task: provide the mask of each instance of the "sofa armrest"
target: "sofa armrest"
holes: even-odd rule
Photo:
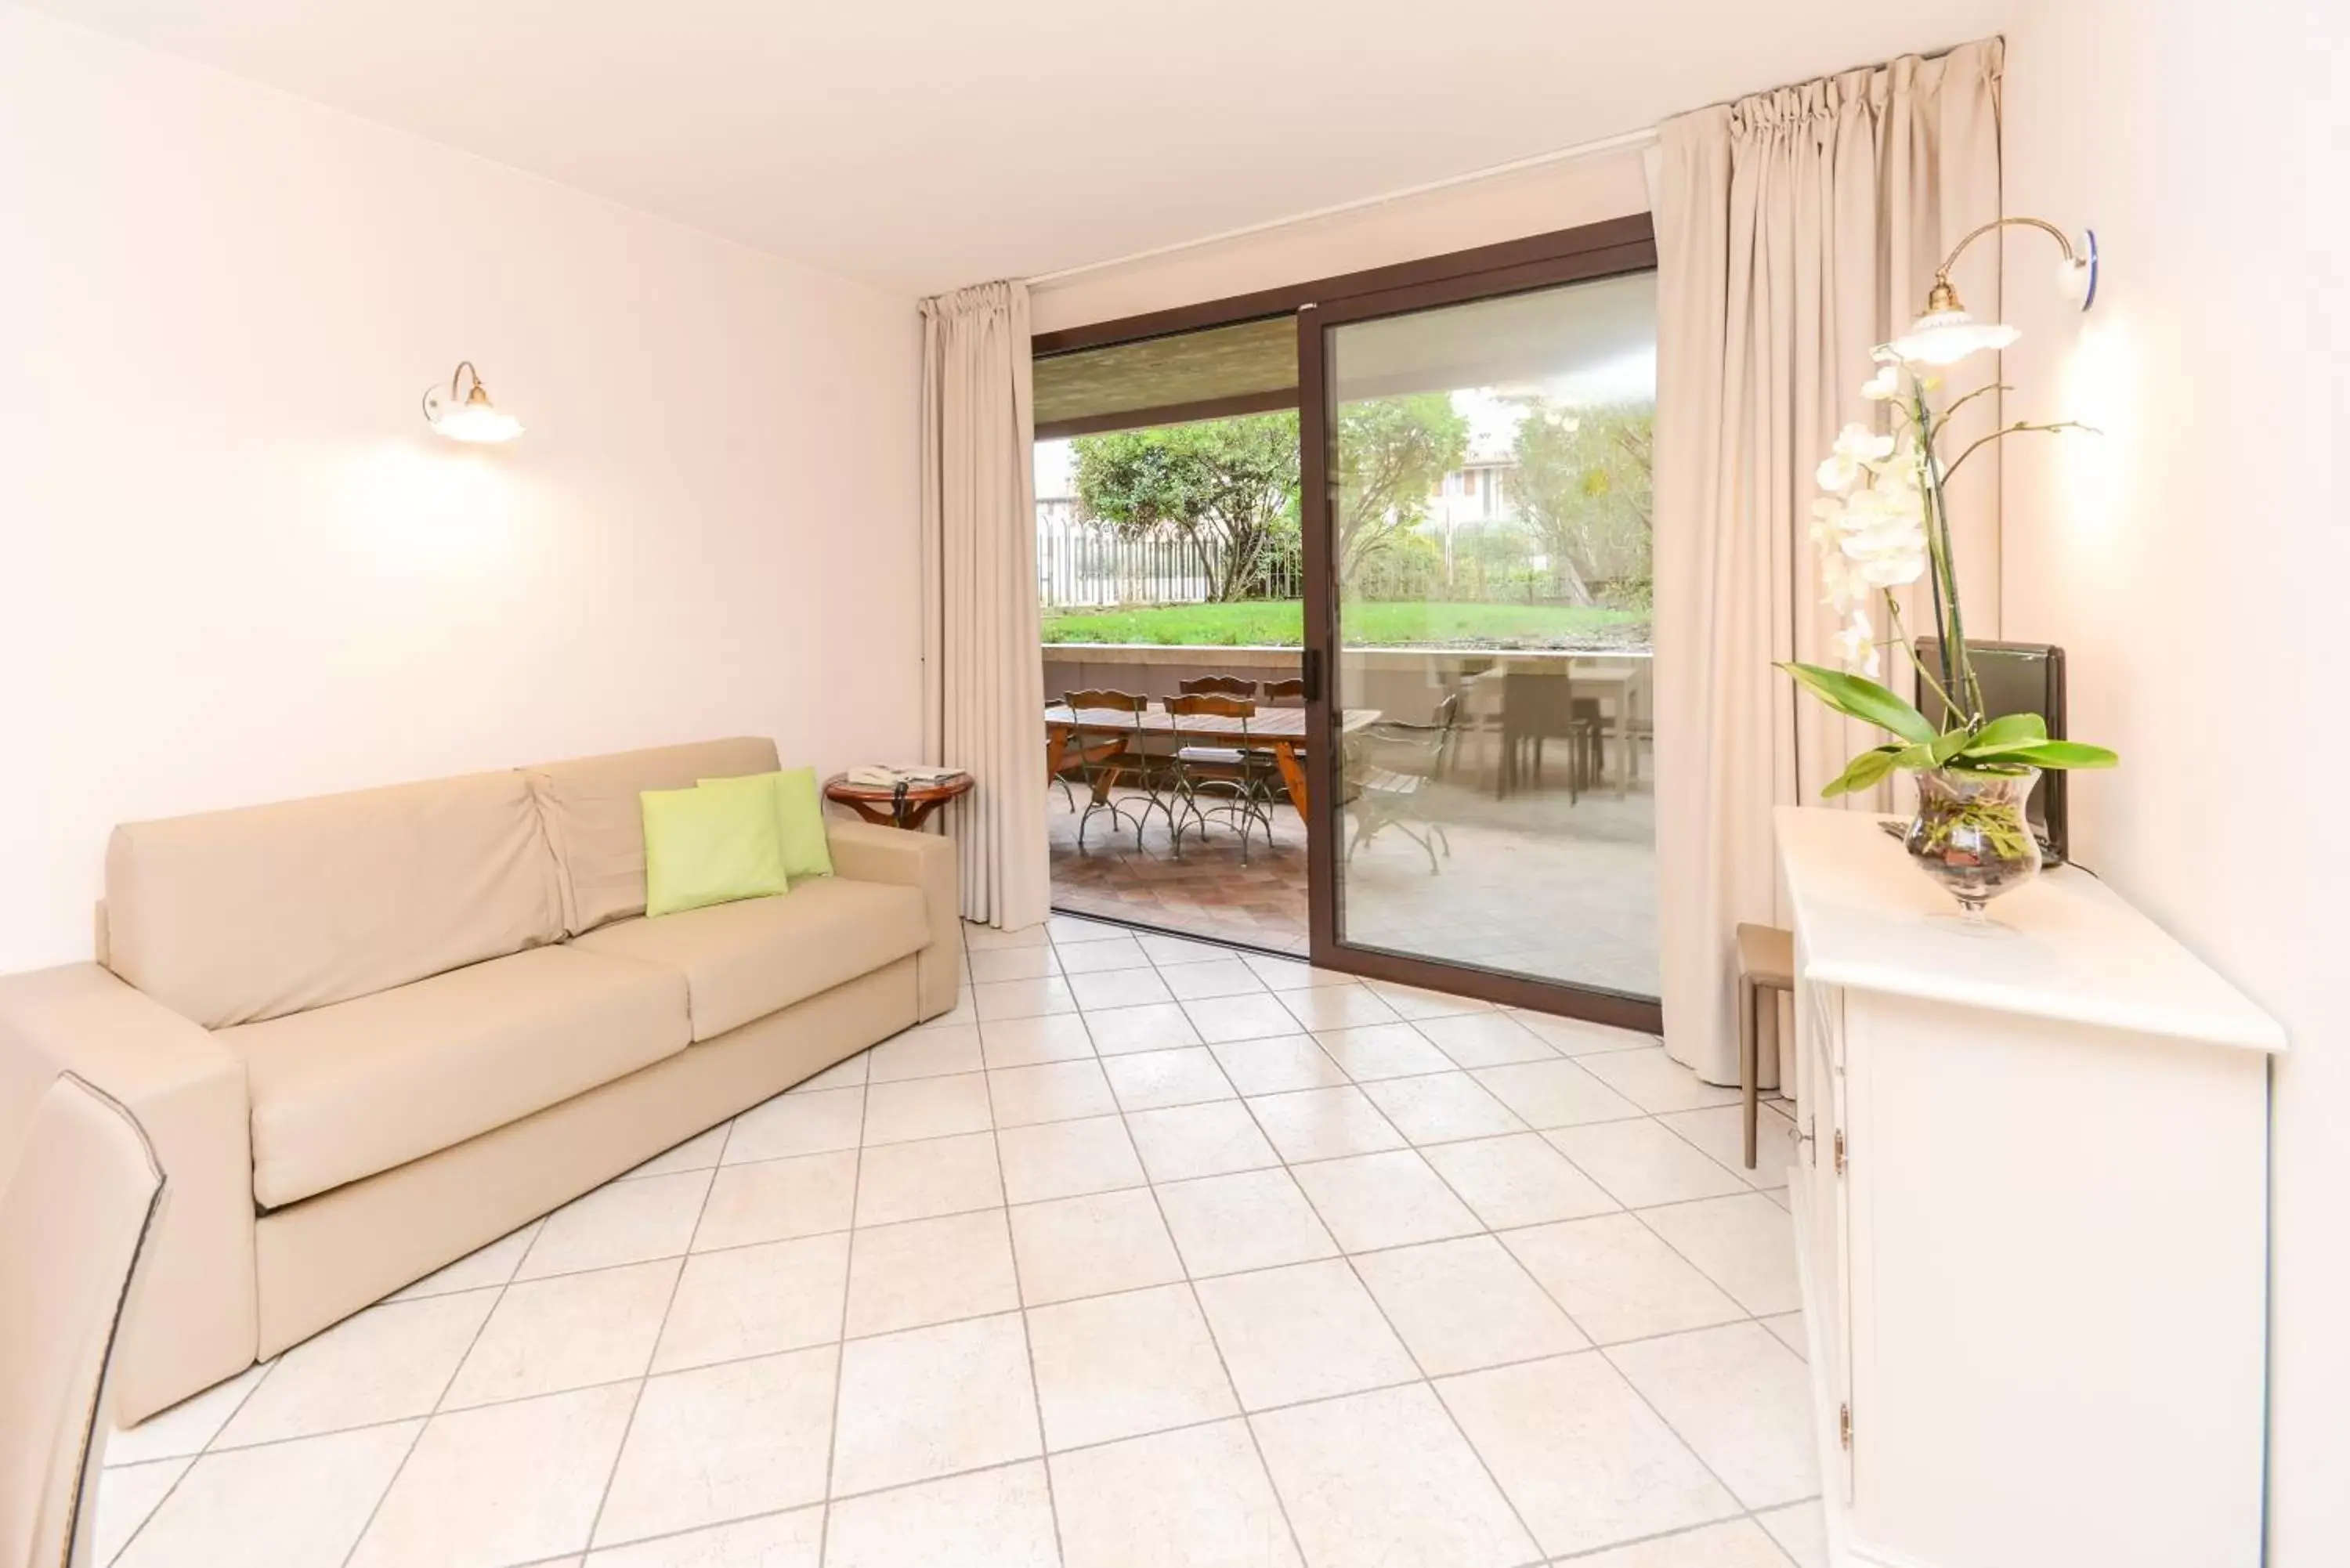
[[[829,849],[836,874],[851,879],[912,886],[922,890],[931,940],[918,955],[919,1017],[924,1021],[951,1012],[956,1005],[962,975],[962,950],[956,851],[952,842],[941,836],[859,823],[835,821],[827,823]]]
[[[72,1071],[123,1103],[145,1130],[164,1171],[166,1186],[139,1298],[117,1351],[112,1380],[115,1422],[123,1427],[250,1366],[257,1343],[255,1223],[246,1075],[243,1061],[203,1027],[161,1005],[96,964],[79,964],[0,977],[0,1171],[12,1164],[37,1098],[60,1072]]]

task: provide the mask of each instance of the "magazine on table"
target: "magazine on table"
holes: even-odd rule
[[[899,766],[885,764],[862,764],[847,769],[844,781],[853,786],[885,789],[936,787],[968,777],[967,770],[940,766]]]

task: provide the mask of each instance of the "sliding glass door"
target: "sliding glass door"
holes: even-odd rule
[[[1308,665],[1315,700],[1307,755],[1316,782],[1311,947],[1317,962],[1654,1028],[1658,975],[1653,660],[1650,639],[1650,452],[1656,372],[1654,274],[1644,271],[1495,291],[1492,278],[1444,280],[1336,301],[1300,312]]]

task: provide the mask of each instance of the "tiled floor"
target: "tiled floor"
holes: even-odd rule
[[[1322,975],[1298,965],[1059,918],[1047,932],[972,932],[965,1006],[752,1110],[239,1378],[115,1438],[107,1455],[99,1560],[136,1568],[1481,1568],[1571,1561],[1586,1568],[1783,1568],[1824,1560],[1783,1167],[1785,1118],[1769,1109],[1762,1171],[1738,1170],[1735,1094],[1701,1085],[1647,1038]]]

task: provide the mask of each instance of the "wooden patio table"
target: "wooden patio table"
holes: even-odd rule
[[[1308,806],[1308,783],[1296,753],[1306,734],[1305,709],[1261,707],[1253,718],[1243,720],[1202,714],[1170,716],[1155,699],[1153,707],[1140,715],[1106,708],[1072,711],[1061,703],[1047,704],[1045,714],[1047,742],[1047,778],[1054,777],[1070,760],[1071,737],[1083,733],[1137,733],[1146,736],[1167,736],[1190,743],[1263,745],[1273,753],[1290,800],[1303,821]],[[1352,733],[1378,720],[1378,709],[1346,709],[1341,722],[1342,733]]]

